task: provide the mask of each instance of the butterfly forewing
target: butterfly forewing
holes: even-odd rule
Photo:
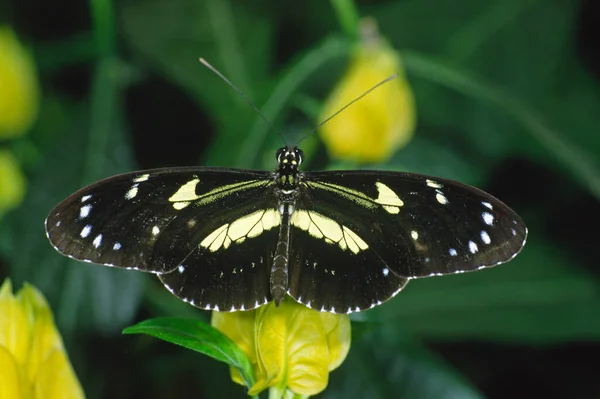
[[[369,249],[377,253],[378,258],[398,276],[412,278],[468,271],[497,265],[513,258],[523,247],[527,233],[526,226],[517,214],[496,198],[478,189],[457,182],[415,174],[375,171],[340,171],[336,172],[310,173],[307,177],[305,201],[310,203],[310,208],[352,229],[368,244]]]

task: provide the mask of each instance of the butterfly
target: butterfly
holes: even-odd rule
[[[405,287],[410,279],[465,272],[495,266],[513,259],[525,245],[528,230],[522,219],[506,205],[486,192],[455,181],[411,173],[364,170],[305,172],[301,170],[304,154],[298,147],[286,146],[277,151],[277,169],[269,171],[200,167],[166,168],[124,174],[108,178],[85,187],[68,197],[51,211],[45,223],[48,238],[56,250],[73,259],[110,266],[155,273],[168,291],[198,308],[221,311],[251,310],[272,301],[279,304],[286,295],[313,309],[337,313],[351,313],[373,308],[394,296]]]

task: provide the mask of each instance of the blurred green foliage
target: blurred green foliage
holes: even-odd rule
[[[376,18],[382,34],[400,51],[416,97],[419,120],[415,139],[388,163],[369,167],[419,172],[451,178],[489,190],[519,212],[529,225],[530,239],[522,254],[509,264],[483,272],[414,281],[390,303],[355,316],[353,346],[346,362],[331,375],[331,382],[323,397],[479,398],[484,397],[598,397],[597,366],[592,359],[600,354],[600,292],[596,227],[600,219],[600,157],[598,65],[583,63],[593,51],[583,45],[584,2],[572,0],[455,0],[357,1],[360,14]],[[201,57],[208,59],[252,99],[291,144],[315,126],[319,106],[342,73],[352,43],[343,33],[348,23],[329,2],[310,0],[301,4],[253,0],[148,0],[65,2],[63,12],[44,2],[32,0],[26,2],[10,1],[0,6],[0,21],[13,27],[23,42],[32,48],[40,73],[42,100],[39,119],[27,137],[1,143],[18,157],[28,177],[28,195],[22,206],[0,219],[0,277],[11,276],[17,288],[24,280],[35,284],[48,296],[78,374],[89,397],[244,397],[244,390],[228,381],[228,367],[149,338],[119,335],[123,327],[150,316],[190,316],[207,320],[208,315],[178,301],[147,275],[77,263],[57,254],[46,241],[43,222],[48,211],[71,192],[102,177],[141,168],[191,164],[272,169],[280,139],[237,94],[196,61]],[[314,134],[302,143],[308,158],[307,168],[334,168]]]

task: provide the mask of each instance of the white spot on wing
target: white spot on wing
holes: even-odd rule
[[[434,188],[438,188],[438,189],[443,187],[443,185],[442,184],[432,180],[428,179],[426,181],[427,186],[430,187]]]
[[[185,266],[184,265],[180,265],[178,268],[179,273],[183,273],[185,269]]]
[[[147,181],[149,177],[149,174],[143,174],[137,177],[132,181],[135,183],[139,183],[145,181]]]
[[[384,276],[386,276],[387,277],[389,273],[389,269],[386,267],[387,268],[383,268],[382,272]]]
[[[92,227],[91,225],[87,225],[81,230],[80,235],[82,238],[86,238],[89,234],[91,231]]]
[[[398,214],[400,210],[400,207],[404,206],[404,203],[395,192],[386,185],[380,182],[376,182],[376,187],[378,191],[378,198],[374,201],[381,205],[388,213],[393,214]]]
[[[173,208],[176,210],[181,210],[190,205],[192,203],[188,201],[180,201],[182,202],[177,202],[173,203]]]
[[[156,236],[157,235],[161,232],[160,231],[159,227],[155,225],[156,226],[153,226],[152,230],[152,234]]]
[[[138,190],[138,184],[136,183],[129,189],[125,195],[125,199],[130,200],[137,196]]]
[[[468,243],[469,249],[472,254],[474,254],[478,251],[478,247],[477,244],[472,241],[469,241]]]
[[[483,211],[482,216],[484,223],[490,226],[493,226],[494,221],[494,217],[491,213],[487,212],[484,212]]]
[[[482,240],[485,244],[490,244],[491,242],[491,240],[488,234],[485,230],[483,230],[480,232],[480,236]]]
[[[180,202],[184,201],[185,202],[192,201],[198,199],[198,197],[196,194],[196,187],[200,180],[199,178],[194,178],[183,185],[178,189],[176,193],[172,195],[169,199],[170,202]]]
[[[115,244],[113,246],[113,250],[119,250],[121,248],[121,244],[119,242],[115,242]]]
[[[482,203],[481,201],[481,204],[491,210],[493,209],[493,206],[488,202],[483,201]]]
[[[93,244],[95,248],[97,248],[101,245],[102,241],[102,234],[98,234],[93,241]]]
[[[411,232],[411,236],[413,240],[417,240],[419,236],[418,232],[414,230],[412,231]]]
[[[91,195],[86,195],[82,197],[81,200],[82,203],[87,201],[88,200],[93,196]]]
[[[449,254],[452,256],[457,256],[457,252],[455,248],[450,248],[449,250]]]
[[[88,204],[89,205],[85,205],[80,208],[80,213],[79,218],[81,219],[86,218],[89,214],[92,208],[92,205]]]
[[[436,199],[440,204],[444,205],[448,203],[448,199],[441,193],[436,193]]]

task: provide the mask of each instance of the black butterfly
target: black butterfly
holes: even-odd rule
[[[226,311],[254,309],[273,300],[278,303],[288,294],[297,301],[317,310],[344,313],[369,309],[393,297],[413,278],[465,272],[498,265],[515,257],[525,244],[527,228],[519,216],[499,200],[480,190],[457,182],[415,174],[380,171],[350,171],[300,172],[304,153],[295,147],[283,147],[277,153],[278,167],[275,172],[199,167],[160,169],[124,174],[106,179],[79,190],[53,209],[46,221],[47,235],[53,246],[64,255],[83,261],[155,273],[173,294],[199,308]]]

